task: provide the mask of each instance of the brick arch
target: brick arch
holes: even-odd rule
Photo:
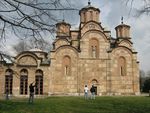
[[[118,43],[120,44],[124,42],[128,43],[131,47],[133,43],[129,40],[122,40]]]
[[[95,30],[100,30],[100,31],[103,31],[105,29],[97,22],[92,20],[88,21],[87,23],[83,25],[83,27],[81,28],[81,32],[82,32],[82,30],[85,30],[84,33],[91,29],[91,28],[90,29],[88,27],[90,24],[94,25],[94,28],[92,28],[94,30],[95,29]],[[87,28],[88,28],[88,29]],[[85,30],[86,29],[86,30]]]
[[[128,54],[132,55],[133,54],[132,50],[124,46],[118,46],[118,47],[112,50],[112,54],[113,54],[117,51],[120,50],[124,50],[128,52]]]
[[[20,73],[26,74],[27,75],[28,74],[28,70],[26,69],[22,69],[21,68]]]
[[[97,79],[93,79],[92,78],[91,83],[95,85],[98,84],[98,80]]]
[[[70,41],[69,43],[68,39],[64,38],[60,38],[58,39],[54,42],[53,43],[53,48],[56,49],[60,47],[61,46],[66,45],[70,45]]]
[[[42,75],[43,77],[43,71],[41,69],[37,69],[35,73],[39,75]]]
[[[13,75],[13,70],[11,69],[6,69],[5,74],[6,75]]]
[[[34,59],[38,59],[38,56],[37,55],[30,51],[24,51],[20,53],[16,56],[16,60],[20,60],[19,59],[25,56],[30,56],[34,58]]]
[[[68,49],[68,50],[72,50],[75,54],[77,56],[78,56],[78,52],[81,52],[79,50],[72,46],[68,45],[64,45],[59,47],[55,50],[55,58],[56,56],[60,51]]]
[[[39,58],[37,58],[33,55],[28,54],[24,55],[26,54],[22,55],[18,58],[17,63],[17,65],[24,65],[37,66],[38,64],[37,59]]]
[[[104,40],[104,41],[109,43],[109,39],[108,41],[107,37],[102,31],[98,30],[90,30],[88,31],[87,31],[82,35],[81,40],[84,40],[85,37],[86,39],[88,35],[97,34],[95,35],[101,36]]]

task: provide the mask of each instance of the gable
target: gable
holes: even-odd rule
[[[89,22],[83,26],[81,30],[81,36],[88,31],[93,30],[103,31],[103,29],[100,25],[99,23],[93,22]]]
[[[64,45],[70,45],[69,41],[66,39],[60,39],[56,41],[55,44],[55,48],[57,48]]]
[[[22,56],[18,61],[18,65],[22,65],[23,66],[24,65],[37,66],[37,63],[36,59],[31,56]]]
[[[122,46],[124,46],[131,49],[132,48],[132,44],[128,41],[124,40],[122,41],[117,45]]]
[[[127,57],[132,56],[132,50],[126,47],[122,46],[118,46],[118,47],[112,50],[112,55],[114,55],[116,57],[122,56]]]
[[[102,43],[107,42],[105,43],[109,43],[107,36],[102,32],[101,31],[93,30],[91,31],[87,31],[87,32],[82,35],[84,36],[82,36],[80,41],[83,42],[84,42],[91,39],[92,38],[96,38]]]

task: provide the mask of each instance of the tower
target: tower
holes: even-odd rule
[[[67,23],[63,21],[56,24],[56,33],[57,37],[63,37],[70,36],[70,28],[71,28],[70,24]]]
[[[121,20],[122,20],[122,21],[120,25],[119,25],[115,28],[116,32],[116,37],[119,39],[130,39],[131,38],[130,35],[130,26],[125,24],[124,24],[123,20],[123,16]]]
[[[86,23],[90,21],[92,21],[99,22],[100,10],[99,9],[92,6],[90,1],[89,1],[87,6],[83,8],[79,11],[80,19],[80,23],[81,27]]]

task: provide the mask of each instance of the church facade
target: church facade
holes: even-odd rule
[[[17,96],[29,96],[29,85],[33,82],[37,84],[35,88],[35,95],[83,95],[84,91],[84,87],[86,84],[89,88],[94,85],[97,95],[136,95],[140,93],[139,88],[139,63],[137,60],[137,52],[134,50],[130,35],[130,26],[123,23],[123,22],[115,28],[116,32],[116,38],[112,38],[109,31],[103,28],[101,24],[100,18],[100,10],[94,7],[89,3],[87,7],[82,8],[79,12],[80,18],[80,24],[78,30],[71,30],[71,25],[63,21],[56,24],[56,38],[53,44],[53,48],[49,54],[38,49],[33,49],[29,51],[25,51],[19,54],[15,58],[15,62],[11,63],[6,63],[5,61],[1,61],[0,72],[0,95],[4,95],[7,90],[10,95]]]

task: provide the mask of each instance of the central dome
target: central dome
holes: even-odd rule
[[[100,12],[99,8],[94,8],[96,7],[92,6],[90,2],[88,2],[88,5],[84,7],[79,11],[80,19],[81,23],[85,23],[89,21],[92,21],[99,22],[99,18]]]

